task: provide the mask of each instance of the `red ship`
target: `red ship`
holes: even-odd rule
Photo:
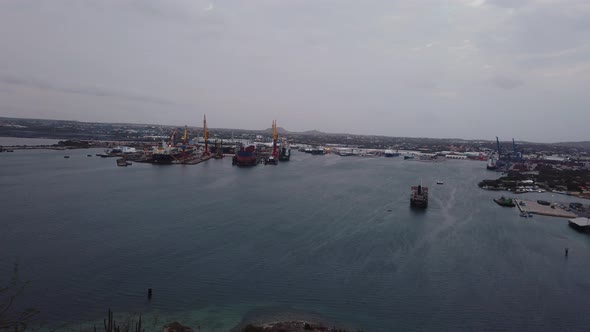
[[[236,153],[232,159],[232,165],[243,166],[256,166],[258,161],[256,151],[256,147],[252,145],[245,148],[242,146]]]

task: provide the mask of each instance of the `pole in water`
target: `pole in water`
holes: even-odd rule
[[[569,248],[565,248],[565,256],[567,257],[568,256]]]
[[[152,288],[149,288],[148,291],[148,299],[151,299],[152,295]]]

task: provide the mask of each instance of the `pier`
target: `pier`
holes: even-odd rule
[[[194,165],[195,165],[203,162],[213,158],[213,155],[206,155],[208,156],[203,156],[186,160],[185,160],[179,163],[183,164]]]
[[[535,214],[548,216],[568,218],[576,218],[577,216],[575,213],[568,211],[562,209],[554,204],[555,205],[544,205],[540,204],[535,201],[531,201],[518,199],[513,199],[520,212],[527,212]]]

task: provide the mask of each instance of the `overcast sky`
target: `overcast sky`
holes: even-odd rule
[[[280,0],[86,0],[1,0],[0,5],[0,116],[47,118],[90,121],[199,125],[205,112],[210,127],[257,129],[269,128],[274,118],[280,126],[292,131],[312,130],[396,136],[430,137],[495,138],[540,141],[590,140],[590,0],[376,0]]]

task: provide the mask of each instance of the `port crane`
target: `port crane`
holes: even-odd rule
[[[182,138],[182,144],[185,145],[187,144],[188,140],[188,130],[186,125],[185,124],[184,132]]]
[[[173,147],[175,145],[175,141],[177,133],[177,131],[175,128],[170,135],[169,138],[168,146],[171,147]]]
[[[499,138],[496,136],[497,145],[498,159],[501,159],[502,152],[502,148],[499,141]]]
[[[273,150],[272,154],[274,158],[278,158],[277,144],[278,138],[278,133],[277,129],[276,120],[273,120],[272,128],[273,140]]]
[[[276,124],[276,120],[273,120],[272,125],[272,133],[273,143],[272,147],[273,147],[272,153],[268,158],[264,160],[265,165],[268,164],[273,165],[277,165],[278,163],[278,148],[277,150],[278,133]]]
[[[514,159],[518,161],[522,161],[522,154],[523,156],[522,150],[520,151],[517,150],[517,146],[515,142],[514,138],[512,139],[513,145],[513,155]]]
[[[210,154],[208,148],[208,141],[209,135],[207,127],[206,119],[206,115],[204,115],[203,120],[203,136],[205,143],[205,149],[203,153],[203,156],[209,156]]]

